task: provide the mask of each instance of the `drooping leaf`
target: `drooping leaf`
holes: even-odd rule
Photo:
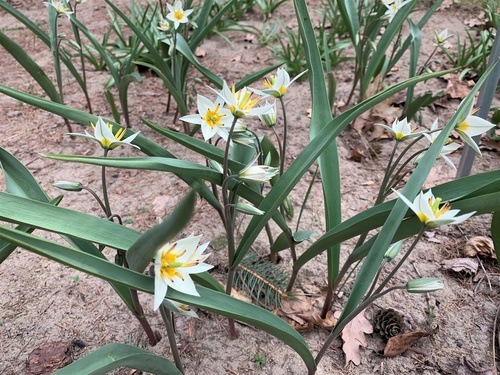
[[[124,344],[112,343],[104,346],[98,349],[75,362],[55,372],[54,375],[104,375],[116,369],[127,367],[132,369],[150,372],[159,375],[182,375],[175,365],[167,359],[159,356],[149,351],[136,347]]]

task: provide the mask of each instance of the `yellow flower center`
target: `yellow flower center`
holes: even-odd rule
[[[275,77],[273,76],[272,75],[269,79],[267,78],[266,77],[263,83],[264,85],[265,86],[270,89],[273,89],[273,86],[275,81]]]
[[[439,206],[442,200],[441,198],[436,198],[434,202],[433,202],[432,198],[429,198],[428,203],[434,215],[434,218],[437,219],[442,215],[450,210],[451,206],[450,206],[449,202],[446,202],[440,209]],[[431,221],[431,218],[427,217],[426,215],[422,213],[418,213],[417,216],[421,222],[427,225],[429,225],[429,221]],[[433,227],[433,224],[429,226]]]
[[[120,128],[114,136],[117,141],[120,141],[123,137],[125,134],[125,130],[124,128]],[[112,130],[112,126],[108,124],[108,125],[111,131]]]
[[[401,140],[404,136],[405,135],[401,132],[396,132],[395,135],[394,134],[396,140]]]
[[[251,109],[257,104],[260,99],[260,96],[258,96],[252,97],[253,94],[249,91],[242,92],[244,91],[240,90],[237,92],[235,92],[235,87],[233,84],[232,91],[233,97],[235,97],[238,103],[238,106],[241,111],[247,111]]]
[[[175,244],[162,254],[161,259],[161,265],[160,272],[162,277],[166,277],[172,281],[175,276],[177,276],[184,280],[182,276],[176,269],[184,266],[184,262],[177,262],[177,259],[185,253],[185,250],[177,254],[176,254],[171,251],[175,248]]]
[[[174,10],[173,15],[174,19],[178,21],[182,21],[184,17],[185,12],[182,10]]]
[[[209,108],[205,114],[205,116],[201,118],[207,123],[210,128],[214,128],[214,126],[223,126],[222,119],[225,115],[223,114],[218,113],[220,105],[221,104],[217,104],[217,105],[214,110],[210,109]]]

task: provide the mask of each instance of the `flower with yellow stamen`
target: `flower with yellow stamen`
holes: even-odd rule
[[[451,141],[450,137],[440,151],[439,156],[451,167],[456,170],[456,167],[451,159],[447,155],[452,153],[457,150],[462,146],[457,143]],[[423,134],[426,138],[431,144],[435,141],[441,132],[441,130],[438,131],[438,119],[437,117],[431,126],[430,131],[431,132]],[[414,163],[418,164],[425,154],[425,152],[421,153],[415,158]]]
[[[477,144],[472,138],[473,137],[478,136],[495,126],[495,125],[484,119],[480,117],[474,115],[479,109],[473,109],[473,103],[471,102],[466,112],[466,115],[459,118],[455,127],[455,131],[460,135],[465,142],[475,150],[477,154],[482,155]]]
[[[157,252],[155,258],[155,282],[154,311],[162,304],[169,287],[186,294],[197,296],[199,295],[193,282],[190,275],[207,271],[214,267],[203,262],[209,255],[202,255],[209,243],[198,245],[201,236],[194,236],[190,236],[172,243],[168,243],[162,246]]]
[[[167,7],[169,11],[169,12],[166,17],[173,22],[174,22],[174,28],[177,29],[181,23],[185,23],[189,22],[188,17],[193,11],[193,9],[185,10],[183,10],[183,5],[181,1],[175,1],[174,5],[172,6],[173,5],[167,3]]]
[[[401,122],[396,118],[391,127],[384,124],[374,124],[380,126],[381,126],[392,134],[397,142],[403,141],[407,139],[422,135],[422,132],[415,132],[416,127],[412,129],[410,124],[405,117]]]
[[[389,24],[391,22],[401,8],[410,2],[410,0],[382,0],[383,4],[386,6],[387,10],[385,14],[384,15],[388,20]]]
[[[74,136],[88,139],[98,143],[103,149],[108,150],[112,150],[119,146],[124,145],[129,145],[138,149],[140,149],[139,147],[131,143],[139,133],[138,132],[130,136],[123,140],[122,139],[126,132],[126,128],[120,128],[114,135],[112,131],[113,127],[110,123],[105,123],[101,117],[98,118],[96,125],[92,124],[91,125],[94,130],[94,137],[85,130],[85,134],[75,133],[67,133],[70,135]]]
[[[276,98],[284,97],[289,86],[301,76],[307,72],[307,69],[298,75],[291,81],[288,72],[283,68],[281,67],[277,69],[276,75],[265,79],[263,83],[267,88],[263,90],[264,93],[272,96]]]
[[[72,13],[73,15],[73,11],[71,11],[69,7],[67,7],[65,2],[63,1],[55,0],[51,0],[47,2],[43,2],[48,6],[52,6],[50,7],[54,8],[58,15],[64,14],[65,15],[69,18]]]
[[[440,198],[435,198],[430,188],[426,193],[420,192],[418,196],[411,202],[404,196],[395,190],[394,191],[411,209],[417,216],[424,225],[430,228],[434,228],[443,225],[458,224],[472,216],[475,212],[471,212],[460,216],[456,216],[460,210],[452,210],[450,204],[447,202],[440,207],[442,199]]]
[[[198,114],[188,115],[181,117],[180,120],[191,123],[201,125],[201,128],[204,139],[207,140],[217,134],[222,138],[227,141],[229,131],[233,118],[232,114],[227,108],[223,108],[224,101],[220,98],[218,98],[213,102],[201,95],[197,95]]]
[[[251,116],[259,116],[268,113],[271,109],[271,105],[269,104],[262,106],[256,106],[262,96],[257,95],[252,91],[246,87],[236,91],[235,86],[230,89],[226,82],[224,80],[222,92],[218,92],[212,89],[215,92],[222,98],[229,108],[233,116],[239,118],[245,118]]]

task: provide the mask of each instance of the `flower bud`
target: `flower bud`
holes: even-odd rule
[[[392,261],[402,249],[402,245],[403,241],[401,240],[391,245],[388,249],[384,255],[384,259],[388,262]]]
[[[235,204],[235,209],[241,212],[251,215],[263,215],[264,213],[265,212],[249,204],[243,203],[244,202],[239,202]]]
[[[68,191],[75,191],[77,192],[82,190],[83,189],[83,185],[79,182],[75,181],[68,181],[62,180],[54,183],[51,185],[53,186],[60,189]]]
[[[420,279],[409,280],[406,285],[406,290],[410,293],[427,293],[436,291],[444,288],[443,278],[422,278]]]

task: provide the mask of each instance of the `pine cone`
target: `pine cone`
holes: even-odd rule
[[[385,339],[392,337],[404,332],[404,319],[401,314],[396,311],[392,309],[381,309],[376,312],[373,316],[373,322],[375,331],[378,332],[381,337]]]

